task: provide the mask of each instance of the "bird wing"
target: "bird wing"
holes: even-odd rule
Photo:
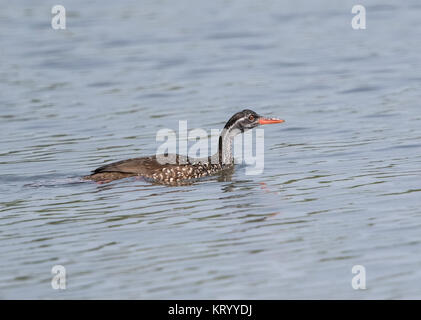
[[[187,163],[180,164],[181,156],[175,155],[165,155],[165,158],[161,158],[157,160],[157,156],[153,156],[129,159],[116,162],[106,165],[100,167],[93,171],[93,173],[113,172],[130,173],[134,174],[143,175],[150,174],[161,168],[163,163],[167,162],[166,167],[169,168],[172,166],[187,165]]]

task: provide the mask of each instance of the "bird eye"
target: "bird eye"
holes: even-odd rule
[[[252,115],[251,115],[247,118],[251,121],[252,121],[256,118]]]

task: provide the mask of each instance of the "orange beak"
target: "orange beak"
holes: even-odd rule
[[[266,124],[272,124],[285,122],[285,120],[274,118],[268,118],[260,117],[259,120],[259,124],[263,125]]]

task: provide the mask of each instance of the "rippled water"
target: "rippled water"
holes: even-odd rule
[[[421,298],[421,104],[420,28],[421,6],[418,1],[367,1],[367,29],[357,31],[350,28],[352,1],[182,1],[138,1],[110,2],[60,1],[67,9],[67,30],[54,31],[51,27],[51,2],[12,1],[3,6],[0,15],[0,298],[126,298],[147,299],[178,298],[313,298]],[[287,119],[285,124],[265,128],[265,168],[262,175],[245,175],[245,166],[238,165],[232,175],[222,179],[215,177],[188,186],[168,187],[127,179],[108,184],[80,183],[78,178],[104,163],[154,153],[159,144],[154,139],[160,128],[178,129],[178,120],[188,120],[189,128],[221,128],[231,115],[246,106],[260,113]],[[67,290],[58,291],[51,288],[51,267],[63,264],[67,273]],[[354,290],[351,285],[353,265],[364,265],[367,275],[367,290]]]

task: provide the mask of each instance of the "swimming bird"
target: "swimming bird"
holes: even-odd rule
[[[129,159],[108,164],[95,169],[90,175],[83,177],[86,180],[91,180],[102,183],[133,176],[141,177],[156,183],[176,185],[186,181],[203,177],[219,173],[234,166],[234,159],[232,150],[233,140],[235,136],[260,125],[280,123],[284,122],[284,120],[273,118],[262,117],[252,110],[246,109],[234,114],[225,125],[219,137],[218,152],[210,157],[202,158],[193,158],[176,154],[165,154]]]

